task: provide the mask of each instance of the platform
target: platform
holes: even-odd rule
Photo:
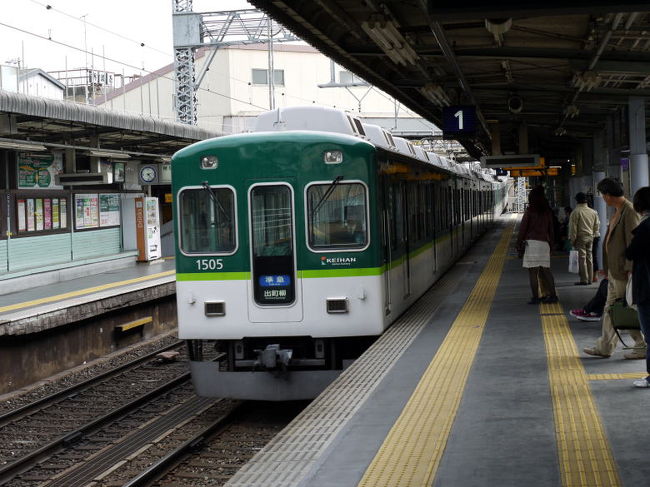
[[[175,291],[175,261],[171,258],[153,263],[143,263],[124,268],[112,268],[108,261],[103,272],[98,271],[93,275],[70,280],[57,282],[11,293],[0,295],[0,335],[20,335],[38,332],[96,316],[124,306],[130,306],[173,295]],[[17,282],[16,289],[22,289],[21,284]]]
[[[621,346],[609,360],[582,355],[581,348],[592,345],[600,333],[600,323],[574,321],[567,310],[583,306],[594,294],[597,286],[573,286],[576,276],[566,272],[567,255],[553,256],[552,264],[560,299],[559,305],[527,305],[530,296],[528,277],[511,245],[516,217],[506,216],[463,257],[414,307],[402,316],[367,352],[229,481],[228,486],[390,487],[401,486],[588,486],[647,485],[650,472],[646,452],[650,391],[632,388],[632,379],[645,376],[645,360],[624,361]]]

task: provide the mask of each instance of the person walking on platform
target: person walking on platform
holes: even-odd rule
[[[632,304],[636,304],[641,329],[647,344],[650,338],[650,187],[643,187],[638,190],[633,199],[634,209],[642,216],[640,224],[632,231],[633,237],[631,242],[625,253],[626,258],[633,261],[632,284]],[[650,357],[646,352],[646,370],[649,375],[644,379],[635,380],[632,384],[636,387],[645,388],[650,387]]]
[[[542,186],[537,186],[529,192],[529,204],[522,219],[518,235],[517,246],[519,254],[523,256],[523,267],[528,269],[532,296],[528,304],[536,304],[541,302],[554,303],[558,301],[554,280],[550,267],[550,252],[554,239],[553,216]]]
[[[632,231],[638,224],[640,219],[633,207],[631,202],[625,198],[622,184],[615,179],[605,178],[598,183],[597,188],[608,206],[616,209],[609,222],[603,245],[603,272],[608,278],[608,291],[602,323],[601,335],[593,347],[588,347],[583,350],[586,354],[606,358],[610,357],[616,346],[618,339],[607,310],[616,300],[624,298],[628,278],[632,270],[632,262],[626,259],[625,252],[632,240]],[[630,330],[629,334],[635,341],[633,350],[623,355],[627,359],[642,359],[646,357],[646,346],[640,331]]]
[[[587,304],[582,308],[570,310],[569,314],[577,319],[581,321],[600,321],[606,301],[607,297],[608,280],[605,277],[600,283],[597,292]]]
[[[587,197],[584,193],[578,192],[575,197],[577,205],[570,215],[569,220],[568,237],[574,249],[578,250],[579,262],[579,271],[580,281],[575,283],[577,285],[588,285],[592,283],[593,279],[593,255],[592,251],[593,241],[595,237],[599,236],[599,232],[600,222],[596,211],[588,207],[587,202]]]

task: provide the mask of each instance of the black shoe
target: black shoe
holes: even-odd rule
[[[526,304],[538,304],[542,302],[542,299],[534,297]]]
[[[585,282],[575,282],[574,285],[588,285],[591,283]]]
[[[559,300],[557,296],[549,296],[542,299],[543,304],[544,303],[549,304],[557,303]]]

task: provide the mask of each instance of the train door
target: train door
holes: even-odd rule
[[[394,195],[385,176],[381,181],[383,199],[383,203],[381,211],[382,233],[383,256],[384,278],[384,303],[385,315],[389,315],[391,311],[391,288],[390,284],[392,255],[391,242],[392,234],[390,220],[390,216],[392,213],[393,203],[392,199]]]
[[[437,196],[437,186],[433,182],[427,186],[427,207],[430,212],[430,216],[429,223],[431,227],[432,253],[433,257],[433,267],[432,271],[434,275],[438,272],[437,257],[437,245],[436,240],[438,236],[439,214],[439,206]]]
[[[296,264],[294,193],[292,187],[286,183],[260,183],[250,185],[248,199],[249,237],[251,252],[251,280],[249,281],[248,304],[249,317],[252,322],[276,322],[301,321],[303,317],[301,283],[297,277]]]
[[[404,275],[403,284],[404,297],[408,297],[410,294],[411,285],[410,287],[410,263],[409,254],[410,250],[409,231],[409,216],[408,199],[407,186],[406,182],[399,182],[399,198],[400,202],[399,215],[403,223],[402,226],[402,239]]]

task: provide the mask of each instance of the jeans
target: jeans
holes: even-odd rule
[[[650,337],[650,301],[642,304],[637,304],[637,308],[641,329],[647,344]],[[649,375],[650,375],[650,355],[646,353],[646,368]]]

